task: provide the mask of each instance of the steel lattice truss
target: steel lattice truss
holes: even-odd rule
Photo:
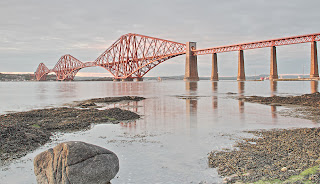
[[[312,34],[296,36],[283,38],[268,40],[253,42],[239,44],[224,46],[214,47],[212,48],[193,50],[194,55],[201,55],[217,53],[235,51],[252,49],[268,47],[277,46],[287,45],[294,44],[318,41],[320,40],[320,33],[315,33],[317,34]]]
[[[96,65],[106,68],[116,79],[131,78],[140,78],[153,68],[159,64],[169,59],[186,53],[186,44],[145,36],[136,34],[126,34],[121,37],[110,47],[95,60]]]
[[[159,64],[169,59],[186,53],[186,44],[140,35],[131,33],[122,36],[115,42],[93,62],[83,63],[71,55],[65,55],[61,57],[53,69],[49,70],[44,64],[40,64],[35,74],[37,80],[40,80],[44,75],[43,81],[46,75],[51,72],[55,72],[57,76],[57,80],[73,80],[78,71],[83,68],[88,67],[100,66],[108,70],[116,79],[137,78],[143,77],[146,73]]]
[[[63,56],[62,56],[54,67],[51,71],[51,72],[55,72],[57,76],[57,80],[73,80],[75,75],[76,75],[79,70],[85,67],[84,63],[83,63],[74,57],[68,54]]]
[[[35,73],[35,77],[37,81],[42,81],[46,80],[46,77],[47,75],[50,71],[45,65],[44,63],[40,63],[38,66],[38,67]]]

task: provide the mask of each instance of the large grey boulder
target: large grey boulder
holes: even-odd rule
[[[118,158],[116,154],[104,148],[94,145],[83,142],[73,141],[62,143],[53,148],[41,153],[35,157],[34,162],[34,170],[38,183],[53,184],[63,183],[64,184],[85,184],[92,183],[103,184],[107,183],[114,178],[119,170],[119,162]]]

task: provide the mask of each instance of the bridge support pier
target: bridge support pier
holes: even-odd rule
[[[186,45],[186,56],[185,73],[184,80],[187,81],[199,81],[198,73],[197,62],[197,56],[193,54],[192,50],[196,49],[196,42],[187,42]]]
[[[133,78],[125,78],[123,79],[121,80],[123,81],[133,81]]]
[[[143,81],[143,78],[136,78],[136,81],[139,82],[139,81]]]
[[[317,49],[317,45],[316,41],[312,41],[314,42],[311,42],[311,65],[310,74],[310,78],[319,78],[318,67],[318,62]]]
[[[211,80],[213,81],[217,81],[219,80],[218,73],[217,58],[217,53],[213,53],[212,58],[212,69]]]
[[[114,78],[113,81],[116,82],[120,81],[120,79],[118,79]]]
[[[238,61],[238,73],[237,80],[240,81],[245,81],[246,79],[245,75],[244,62],[244,57],[243,50],[239,50]]]
[[[270,73],[269,80],[279,79],[278,78],[277,63],[276,48],[274,45],[273,47],[271,47],[270,65]]]

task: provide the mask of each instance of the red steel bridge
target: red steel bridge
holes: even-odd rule
[[[201,49],[196,49],[196,42],[187,42],[186,44],[142,35],[130,33],[122,36],[117,40],[93,62],[88,62],[84,63],[72,56],[68,54],[61,57],[56,64],[53,69],[48,69],[44,63],[40,63],[35,73],[35,77],[37,81],[46,80],[47,75],[53,71],[56,75],[58,80],[73,80],[78,71],[83,68],[100,66],[104,68],[112,74],[115,80],[126,80],[130,81],[134,79],[141,80],[143,76],[149,72],[153,68],[159,64],[171,58],[186,54],[185,76],[185,80],[194,81],[199,81],[197,65],[197,56],[200,55],[212,54],[212,71],[211,80],[218,80],[217,53],[236,51],[239,53],[238,62],[238,75],[237,79],[240,81],[245,80],[244,58],[243,51],[250,49],[255,49],[267,47],[271,47],[270,68],[270,80],[278,79],[277,65],[276,48],[278,46],[311,42],[311,61],[310,78],[319,79],[318,68],[317,46],[316,41],[320,41],[320,33],[296,36],[274,39],[245,43]]]

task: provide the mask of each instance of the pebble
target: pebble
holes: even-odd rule
[[[287,167],[285,167],[281,168],[282,173],[283,172],[286,172],[288,170]]]

